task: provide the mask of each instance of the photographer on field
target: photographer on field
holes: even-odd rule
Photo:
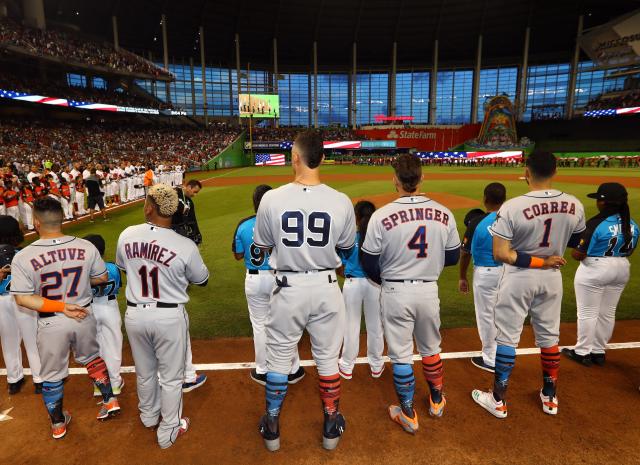
[[[176,188],[179,201],[178,208],[172,219],[172,229],[195,242],[199,246],[202,242],[202,238],[197,221],[193,199],[198,194],[202,188],[202,183],[194,178],[185,182],[183,185]]]

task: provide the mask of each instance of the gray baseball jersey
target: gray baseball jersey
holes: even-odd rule
[[[342,264],[335,248],[348,249],[354,246],[356,229],[353,205],[347,196],[323,184],[315,186],[305,186],[295,183],[291,183],[265,193],[262,199],[257,215],[254,233],[254,241],[257,246],[264,248],[274,248],[270,257],[270,264],[273,269],[295,271],[335,269]]]
[[[580,233],[586,229],[585,222],[584,208],[578,199],[571,195],[551,189],[544,191],[533,191],[509,200],[502,205],[493,224],[490,229],[491,234],[512,242],[511,247],[515,250],[532,255],[546,257],[554,255],[562,256],[572,234]]]
[[[39,239],[16,254],[12,263],[12,270],[11,293],[15,295],[22,294],[34,294],[53,300],[61,300],[67,303],[85,306],[91,303],[92,297],[90,278],[98,277],[107,272],[106,266],[94,245],[85,240],[70,236],[65,236],[54,239]]]
[[[126,297],[128,301],[136,304],[151,303],[155,301],[180,304],[188,302],[187,288],[190,283],[201,284],[209,278],[209,272],[194,242],[180,235],[171,229],[160,227],[147,223],[129,227],[122,232],[118,241],[116,263],[118,267],[127,272]]]
[[[402,197],[377,210],[371,217],[362,250],[370,255],[380,255],[381,278],[386,279],[436,281],[444,268],[445,250],[453,250],[461,246],[454,216],[448,208],[423,196],[417,195],[408,197]]]

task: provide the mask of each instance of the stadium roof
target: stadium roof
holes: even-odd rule
[[[272,62],[272,37],[278,38],[279,66],[281,70],[309,69],[312,59],[312,42],[317,39],[320,70],[349,69],[351,62],[351,45],[356,39],[358,68],[390,67],[393,40],[397,40],[398,68],[429,65],[432,61],[434,38],[440,38],[440,63],[467,65],[474,62],[478,35],[482,32],[484,41],[483,64],[501,63],[518,63],[522,54],[525,26],[531,25],[531,61],[569,60],[574,48],[578,14],[585,14],[585,28],[593,27],[640,7],[639,0],[316,0],[141,0],[127,1],[45,0],[46,20],[75,25],[84,32],[112,40],[111,15],[118,16],[120,45],[139,53],[151,51],[155,59],[162,60],[161,13],[167,15],[169,54],[171,59],[193,58],[199,62],[198,28],[204,25],[207,63],[235,67],[234,33],[239,32],[242,68],[250,61],[252,68],[270,67]]]

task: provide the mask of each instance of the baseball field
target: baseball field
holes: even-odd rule
[[[85,462],[116,463],[350,463],[518,463],[529,464],[586,463],[638,463],[640,428],[640,344],[627,344],[609,352],[607,366],[585,368],[563,358],[559,385],[560,415],[552,418],[541,413],[537,393],[541,380],[538,355],[522,355],[517,361],[509,396],[510,404],[509,419],[499,421],[477,407],[470,398],[471,389],[491,386],[491,376],[471,366],[468,352],[479,350],[472,295],[458,293],[458,267],[446,268],[439,281],[445,365],[445,390],[449,402],[443,419],[430,419],[424,402],[418,403],[422,429],[412,438],[387,419],[386,406],[396,400],[389,370],[379,379],[369,378],[366,365],[357,365],[353,380],[343,382],[342,409],[347,419],[347,430],[338,449],[331,454],[320,448],[321,414],[315,371],[307,367],[307,379],[290,389],[282,414],[282,450],[274,455],[265,451],[256,425],[264,405],[264,389],[249,379],[247,362],[253,362],[251,331],[244,294],[244,267],[231,254],[232,237],[238,221],[253,214],[251,195],[256,184],[282,185],[292,180],[291,167],[251,167],[192,174],[206,186],[194,200],[203,237],[202,254],[212,274],[207,288],[192,287],[188,306],[195,364],[207,364],[208,384],[185,396],[185,414],[192,418],[192,427],[186,437],[167,451],[158,450],[153,433],[147,431],[138,420],[134,374],[125,374],[126,386],[120,401],[124,411],[118,419],[102,424],[95,421],[89,380],[84,376],[71,376],[66,386],[65,404],[75,415],[67,437],[59,443],[50,439],[48,420],[41,398],[32,395],[29,388],[9,399],[2,395],[0,409],[12,408],[13,420],[1,423],[0,463]],[[481,208],[482,191],[487,182],[498,181],[505,184],[508,198],[527,192],[522,168],[460,168],[432,167],[424,170],[423,192],[453,210],[462,237],[464,216],[471,208]],[[577,196],[584,204],[588,218],[596,213],[595,201],[586,197],[600,182],[617,181],[627,185],[632,216],[640,220],[640,169],[560,168],[554,187]],[[325,183],[356,199],[370,199],[379,207],[395,197],[391,167],[345,166],[329,165],[322,168]],[[640,342],[640,279],[638,273],[640,255],[631,256],[632,276],[618,307],[614,343]],[[70,235],[102,234],[107,242],[106,259],[113,260],[117,238],[124,227],[144,221],[140,203],[113,212],[110,222],[81,223],[65,228]],[[563,268],[564,289],[561,345],[575,344],[576,306],[572,280],[578,264],[567,255],[568,264]],[[426,386],[417,364],[418,396],[424,396]],[[534,347],[528,327],[520,347]],[[306,337],[301,344],[302,359],[311,359]],[[132,366],[130,350],[125,345],[123,366]]]

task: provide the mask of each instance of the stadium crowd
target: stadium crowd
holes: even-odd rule
[[[4,17],[0,22],[0,45],[21,47],[31,53],[46,57],[54,57],[66,61],[92,66],[105,67],[117,71],[143,74],[158,77],[171,77],[170,73],[139,56],[121,49],[117,52],[110,44],[89,40],[85,37],[80,38],[69,33],[49,29],[45,31],[38,29],[26,27]]]
[[[0,122],[0,158],[6,162],[18,162],[24,164],[39,164],[47,160],[62,166],[76,162],[87,163],[92,162],[104,164],[117,163],[125,160],[146,165],[150,163],[157,164],[164,160],[171,159],[190,166],[199,166],[216,155],[237,138],[239,132],[236,128],[221,122],[211,124],[207,130],[186,128],[181,129],[113,124],[102,124],[75,122],[73,124],[53,121],[15,120]]]
[[[120,87],[116,89],[112,89],[93,87],[83,87],[71,85],[61,79],[41,79],[8,73],[1,73],[0,78],[0,89],[50,97],[61,98],[71,100],[131,107],[165,109],[172,109],[174,106],[153,98],[145,98]]]
[[[270,127],[264,128],[258,127],[253,129],[253,140],[260,141],[293,141],[295,137],[298,133],[307,128],[297,127]],[[337,127],[322,127],[323,140],[328,141],[362,140],[362,136],[357,136],[351,128]]]
[[[640,88],[623,94],[609,96],[605,95],[601,95],[589,102],[585,110],[611,109],[636,107],[640,106]]]

